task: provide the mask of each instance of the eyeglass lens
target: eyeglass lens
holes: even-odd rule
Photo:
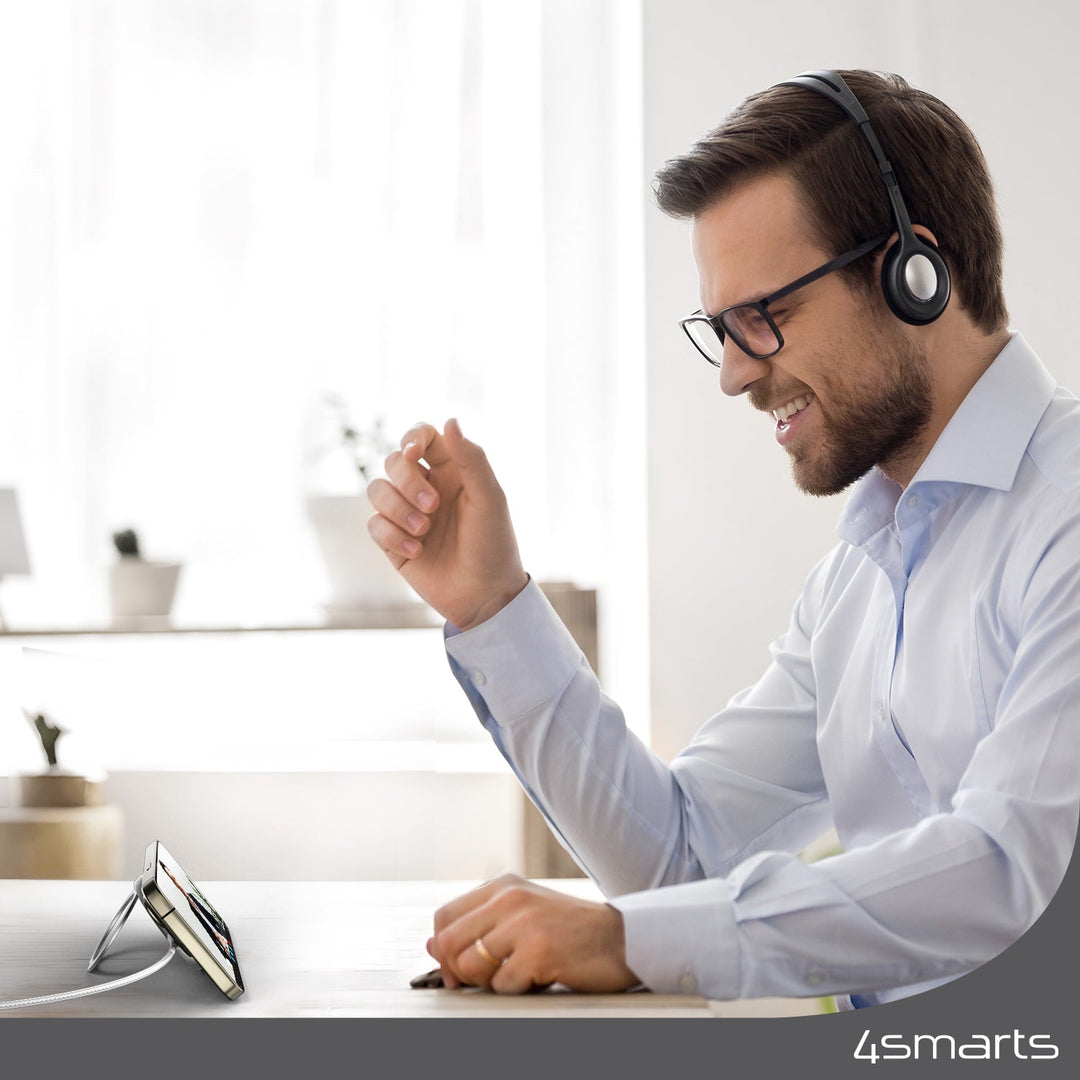
[[[781,344],[769,320],[756,307],[748,305],[726,310],[720,317],[725,333],[730,334],[740,349],[755,357],[766,357],[776,352]],[[714,364],[721,365],[724,343],[711,322],[704,318],[695,318],[684,323],[685,329],[701,352]]]
[[[721,364],[723,353],[723,343],[710,323],[703,319],[692,319],[684,323],[685,330],[699,350],[713,363],[717,365]]]
[[[742,349],[751,355],[760,357],[767,356],[779,349],[780,343],[770,322],[760,310],[752,306],[742,306],[727,310],[723,315],[722,320],[725,329]]]

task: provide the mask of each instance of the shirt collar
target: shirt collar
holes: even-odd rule
[[[1021,335],[1013,331],[1008,342],[962,401],[908,487],[923,483],[943,482],[984,487],[1004,491],[1010,490],[1035,429],[1056,391],[1056,382]],[[901,491],[900,486],[874,468],[858,482],[845,506],[836,530],[841,539],[858,546],[892,520]]]
[[[1006,491],[1011,489],[1021,462],[1036,428],[1056,390],[1056,381],[1020,334],[1013,332],[1009,341],[963,400],[912,480],[912,484],[933,481],[955,482]]]

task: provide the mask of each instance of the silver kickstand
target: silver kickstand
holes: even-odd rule
[[[91,958],[87,968],[87,972],[92,972],[96,969],[114,940],[123,928],[137,900],[137,892],[134,886],[131,892],[124,901],[114,916]]]

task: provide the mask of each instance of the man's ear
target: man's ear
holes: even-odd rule
[[[933,231],[924,226],[916,224],[912,226],[912,230],[920,239],[930,242],[936,249],[939,245],[936,236]],[[894,230],[882,247],[875,259],[880,260],[886,252],[899,240],[899,233]]]
[[[926,227],[921,225],[916,224],[912,226],[912,231],[922,239],[929,241],[936,249],[939,245],[934,233]],[[894,232],[893,240],[899,235]],[[894,241],[890,239],[890,244]]]

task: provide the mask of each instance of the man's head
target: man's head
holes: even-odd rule
[[[805,227],[825,252],[835,255],[895,230],[884,183],[866,140],[842,109],[818,93],[796,86],[775,86],[750,97],[684,155],[669,161],[656,174],[654,187],[659,208],[675,218],[693,218],[746,181],[780,169],[794,179],[806,213]],[[900,76],[842,69],[839,73],[859,100],[895,172],[912,221],[932,232],[952,274],[955,298],[982,332],[992,335],[1005,327],[1008,317],[1002,288],[1002,242],[990,177],[981,150],[967,125],[937,97],[913,88]],[[873,261],[859,260],[839,272],[853,287],[880,291]]]
[[[791,456],[795,481],[807,494],[826,495],[838,493],[878,464],[895,477],[906,475],[919,435],[928,424],[934,405],[929,366],[924,352],[878,297],[872,300],[833,272],[771,305],[769,310],[785,341],[782,350],[763,361],[750,357],[727,335],[719,377],[725,394],[747,394],[753,406],[776,417],[776,439]],[[702,310],[712,312],[766,296],[823,263],[819,243],[799,227],[805,215],[797,188],[789,174],[774,172],[744,183],[694,218],[692,229],[693,252],[699,275]]]
[[[917,232],[938,246],[954,278],[953,306],[933,328],[913,328],[900,322],[887,307],[879,283],[884,246],[760,308],[782,334],[782,348],[774,356],[757,359],[726,334],[720,384],[729,395],[747,392],[753,405],[777,416],[776,437],[791,455],[796,482],[810,494],[835,494],[876,465],[905,484],[954,407],[961,380],[934,361],[932,342],[955,346],[958,325],[969,335],[1002,335],[1007,317],[1000,282],[1001,240],[989,180],[979,147],[964,124],[938,100],[909,88],[902,80],[859,72],[841,72],[868,113],[887,155],[892,161]],[[691,218],[703,313],[713,315],[732,305],[761,300],[837,256],[896,232],[883,180],[864,137],[841,109],[812,90],[784,85],[753,96],[684,157],[668,162],[656,177],[659,206],[671,215]]]

